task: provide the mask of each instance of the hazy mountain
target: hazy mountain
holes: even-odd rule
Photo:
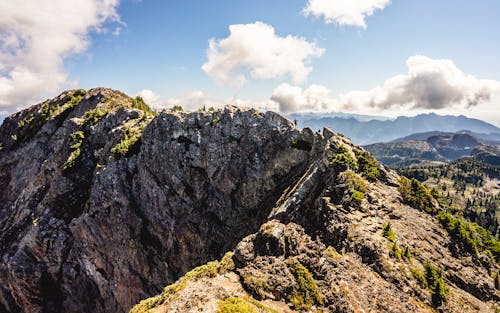
[[[294,116],[298,121],[299,127],[307,127],[318,130],[325,126],[329,127],[335,131],[343,134],[349,138],[356,144],[363,145],[380,142],[389,142],[412,134],[432,131],[449,132],[457,132],[463,130],[467,130],[476,133],[483,133],[487,134],[494,133],[496,137],[500,132],[500,128],[483,121],[463,116],[443,116],[431,113],[418,115],[414,117],[406,117],[402,116],[392,120],[360,120],[353,117],[349,118],[337,117],[316,117],[312,118],[306,117]]]
[[[229,107],[219,110],[188,112],[172,110],[155,113],[141,100],[110,89],[69,90],[55,98],[7,117],[0,130],[0,312],[93,312],[171,313],[192,312],[395,312],[493,312],[499,301],[500,242],[484,229],[456,215],[436,194],[417,182],[406,180],[380,164],[361,148],[328,129],[318,132],[297,128],[293,122],[275,113]]]
[[[491,158],[490,155],[499,149],[497,147],[484,145],[483,142],[492,143],[499,143],[490,141],[483,141],[479,139],[467,132],[450,133],[440,132],[426,132],[412,135],[386,143],[378,143],[364,146],[365,149],[373,153],[379,161],[389,166],[396,167],[401,167],[422,164],[431,164],[437,162],[446,162],[458,159],[462,157],[474,154],[482,154]],[[487,138],[495,138],[488,135]]]
[[[465,133],[470,135],[483,144],[488,145],[493,145],[500,144],[500,133],[491,133],[487,134],[483,133],[477,133],[465,130],[462,130],[456,133]],[[392,143],[413,140],[426,140],[430,137],[439,135],[448,136],[455,134],[455,133],[448,132],[434,131],[412,134],[408,136],[396,139],[391,141]]]

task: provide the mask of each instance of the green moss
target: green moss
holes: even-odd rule
[[[392,226],[390,222],[389,222],[383,225],[383,236],[389,240],[389,241],[394,242],[396,238],[396,234],[395,233],[392,229]]]
[[[251,303],[240,298],[236,298],[232,297],[233,298],[228,298],[219,302],[217,313],[259,313],[259,310],[252,304]]]
[[[140,110],[146,113],[146,115],[153,116],[154,116],[155,113],[154,112],[145,102],[142,97],[138,96],[137,97],[132,99],[132,107]]]
[[[333,247],[329,246],[322,252],[329,257],[337,260],[342,258],[342,257]]]
[[[357,154],[356,155],[359,167],[359,169],[364,177],[369,180],[373,181],[379,178],[380,174],[375,157],[371,153],[364,151]]]
[[[271,292],[274,288],[268,284],[266,280],[252,276],[247,275],[243,275],[242,277],[244,286],[250,293],[258,298],[263,298],[267,292]]]
[[[346,147],[345,146],[341,144],[338,148],[336,154],[335,153],[331,159],[329,160],[332,165],[339,167],[340,170],[343,171],[350,169],[355,170],[359,167],[358,166],[356,159],[353,158]]]
[[[308,269],[301,264],[298,260],[292,258],[287,264],[290,271],[294,277],[297,284],[295,289],[290,296],[289,299],[292,303],[295,309],[300,310],[306,310],[310,309],[313,305],[318,304],[322,304],[323,302],[317,286],[311,274]]]
[[[227,252],[223,257],[219,263],[218,271],[221,275],[222,274],[226,273],[235,269],[235,264],[233,258],[234,253],[232,252]]]

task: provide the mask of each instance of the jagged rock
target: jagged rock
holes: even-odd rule
[[[327,128],[322,134],[300,129],[278,114],[228,106],[223,110],[194,112],[164,111],[153,116],[147,107],[119,92],[102,88],[87,91],[68,91],[53,99],[6,118],[0,129],[0,280],[0,312],[126,312],[142,299],[160,293],[135,309],[155,308],[156,312],[216,312],[220,302],[235,297],[262,311],[262,306],[282,312],[303,311],[318,309],[340,312],[429,312],[434,304],[430,294],[411,273],[422,270],[422,263],[430,262],[443,269],[450,293],[439,309],[445,312],[465,312],[492,311],[499,297],[490,274],[498,270],[497,264],[485,266],[466,253],[458,254],[450,238],[433,216],[401,204],[398,175],[377,163],[378,179],[366,180],[362,169],[339,163],[348,159],[355,161],[363,151]],[[189,272],[197,266],[219,258],[234,249],[234,266],[221,271],[223,261]],[[412,257],[406,260],[394,256],[395,243],[412,251]],[[390,221],[398,240],[393,243],[384,237],[382,229]],[[161,293],[163,286],[172,283],[187,273],[185,277]],[[346,155],[336,161],[341,150]]]

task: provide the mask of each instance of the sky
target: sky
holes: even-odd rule
[[[429,112],[476,117],[500,126],[500,0],[418,0],[254,0],[250,1],[194,0],[175,1],[165,0],[0,0],[0,113],[11,113],[72,88],[91,88],[101,86],[120,90],[132,96],[140,95],[154,108],[182,105],[186,109],[234,104],[287,113],[305,111],[345,112],[387,116],[412,115]]]

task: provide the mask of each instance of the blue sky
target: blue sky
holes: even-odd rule
[[[327,24],[321,15],[304,16],[303,11],[309,0],[200,1],[119,0],[77,0],[83,2],[106,2],[110,13],[89,24],[85,31],[75,30],[85,43],[82,49],[71,47],[57,51],[60,61],[57,72],[65,76],[50,89],[34,90],[29,98],[17,97],[27,103],[41,96],[50,96],[69,86],[88,88],[103,86],[121,90],[133,96],[147,89],[158,105],[177,103],[193,105],[192,100],[216,105],[232,101],[284,111],[307,110],[346,111],[384,115],[414,115],[418,113],[432,111],[442,114],[463,114],[481,118],[500,125],[499,92],[495,84],[488,84],[488,99],[484,99],[482,84],[471,93],[482,93],[472,100],[463,95],[449,95],[451,102],[440,96],[447,103],[419,105],[402,102],[427,101],[421,94],[409,97],[395,96],[389,85],[383,85],[387,79],[408,74],[407,61],[414,56],[426,56],[418,62],[425,73],[412,80],[408,78],[398,83],[411,93],[415,90],[409,84],[429,76],[429,68],[441,66],[438,61],[446,59],[466,76],[472,75],[479,80],[500,81],[500,2],[495,0],[463,1],[393,0],[363,19],[367,27],[335,22]],[[322,55],[309,57],[305,62],[312,70],[302,82],[292,81],[290,72],[275,78],[250,77],[251,66],[242,65],[237,71],[246,75],[247,82],[240,86],[229,86],[201,68],[207,61],[207,51],[211,37],[217,42],[230,36],[229,25],[249,25],[259,21],[273,29],[278,37],[294,36],[322,50]],[[23,107],[25,103],[3,102],[7,111]],[[381,91],[395,100],[379,101]],[[347,0],[330,0],[332,4],[341,6]],[[2,72],[0,57],[0,74],[8,78],[9,71]],[[47,9],[57,12],[60,8],[53,6]],[[476,81],[464,80],[467,85]],[[351,91],[363,92],[354,96]],[[122,31],[111,34],[119,27]],[[308,90],[312,86],[322,86]]]

